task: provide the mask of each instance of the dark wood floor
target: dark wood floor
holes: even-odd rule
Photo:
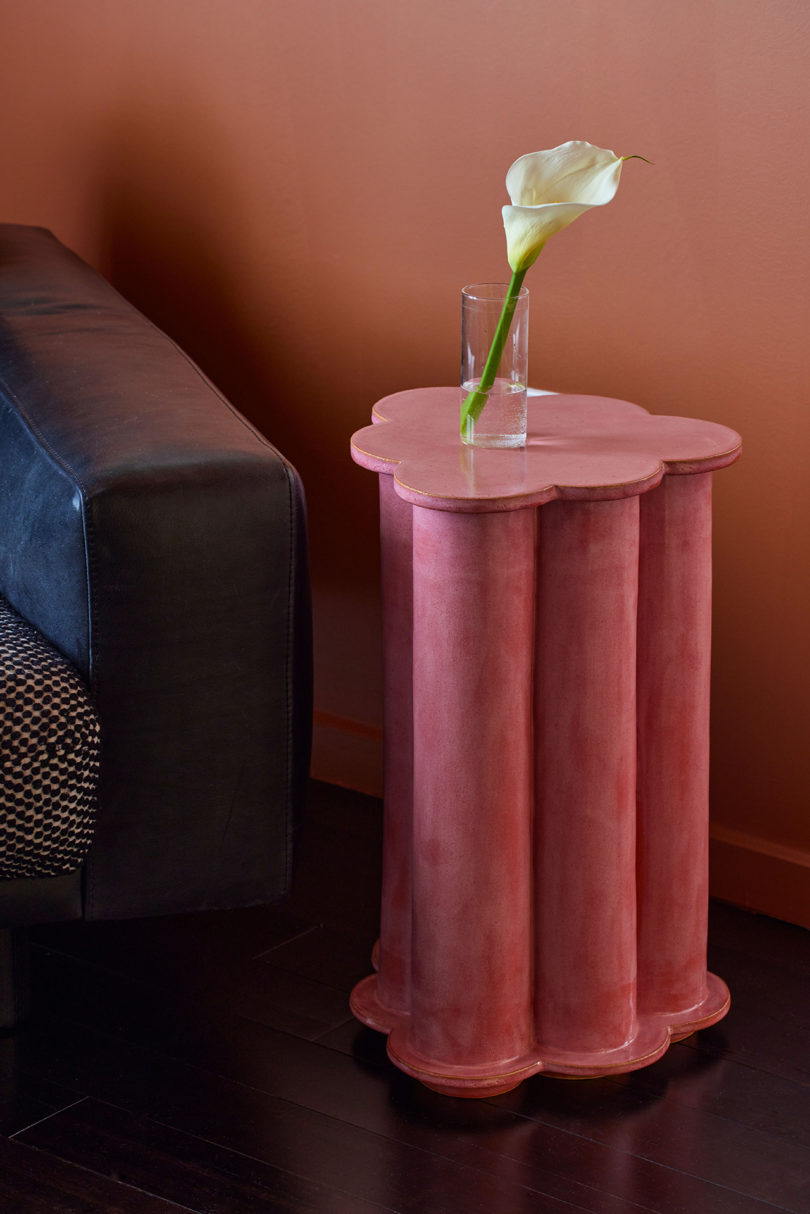
[[[379,803],[323,785],[314,785],[294,897],[282,908],[118,924],[61,926],[36,931],[33,961],[36,1018],[25,1030],[0,1040],[0,1213],[127,1214],[297,1212],[312,1214],[522,1214],[526,1212],[613,1214],[765,1214],[810,1212],[810,932],[717,905],[712,909],[711,964],[732,986],[734,1007],[725,1023],[675,1047],[658,1064],[628,1077],[574,1083],[534,1077],[514,1093],[483,1102],[453,1100],[430,1093],[391,1069],[381,1038],[351,1021],[346,1000],[353,982],[368,972],[379,899]]]

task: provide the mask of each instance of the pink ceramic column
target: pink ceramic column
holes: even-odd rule
[[[536,928],[535,1013],[539,1050],[549,1071],[566,1071],[566,1063],[598,1073],[592,1062],[599,1052],[621,1050],[636,1034],[635,759],[635,716],[636,618],[639,502],[636,496],[614,502],[552,502],[538,510],[539,556],[536,657],[536,796],[535,817]]]
[[[403,1015],[410,1011],[411,955],[411,866],[413,755],[412,634],[413,623],[412,530],[413,508],[396,494],[392,475],[379,476],[382,592],[384,718],[384,806],[383,875],[377,997],[386,1008]]]
[[[711,622],[711,473],[666,476],[660,486],[642,497],[638,657],[638,795],[639,1011],[665,1016],[678,1037],[678,1022],[712,1015],[712,1008],[703,1006],[708,997],[719,1013],[725,1001],[725,987],[712,999],[707,989],[706,956],[708,889],[709,708]]]
[[[531,704],[535,527],[532,509],[480,515],[414,508],[414,789],[412,1022],[407,1034],[394,1029],[388,1046],[394,1060],[429,1085],[468,1096],[512,1088],[523,1077],[512,1073],[531,1046],[530,936]]]
[[[710,473],[738,459],[740,436],[715,423],[650,414],[626,401],[548,395],[531,402],[528,444],[519,451],[472,450],[459,444],[457,388],[408,390],[377,402],[373,423],[352,437],[353,458],[381,478],[386,709],[385,867],[379,973],[357,983],[351,1006],[362,1022],[388,1033],[392,1061],[429,1086],[453,1095],[484,1096],[509,1089],[537,1071],[581,1077],[628,1071],[652,1062],[678,1037],[722,1018],[728,1006],[728,989],[705,969],[710,547]]]

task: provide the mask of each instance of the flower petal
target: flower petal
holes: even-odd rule
[[[618,187],[623,160],[611,151],[602,149],[583,141],[570,141],[553,149],[524,155],[514,162],[507,173],[506,185],[512,204],[522,206],[533,206],[546,203],[581,202],[591,205],[602,205],[612,199]]]
[[[612,152],[581,141],[570,141],[556,148],[525,155],[514,162],[507,173],[506,184],[512,205],[503,208],[509,263],[513,271],[525,270],[535,261],[547,239],[592,207],[604,205],[613,198],[618,188],[623,160]]]
[[[561,203],[533,207],[503,206],[502,211],[507,243],[507,255],[512,271],[527,270],[539,255],[546,241],[557,232],[561,230],[590,208],[587,204]]]

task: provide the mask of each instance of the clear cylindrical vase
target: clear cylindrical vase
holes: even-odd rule
[[[523,286],[517,295],[510,297],[508,285],[501,282],[467,285],[462,291],[461,406],[461,438],[466,444],[483,447],[522,447],[526,443],[529,306],[529,290]]]

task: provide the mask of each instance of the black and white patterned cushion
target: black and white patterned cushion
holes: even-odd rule
[[[81,863],[92,839],[99,765],[99,724],[87,688],[71,664],[44,639],[42,635],[0,598],[0,879],[53,876],[73,870]]]

